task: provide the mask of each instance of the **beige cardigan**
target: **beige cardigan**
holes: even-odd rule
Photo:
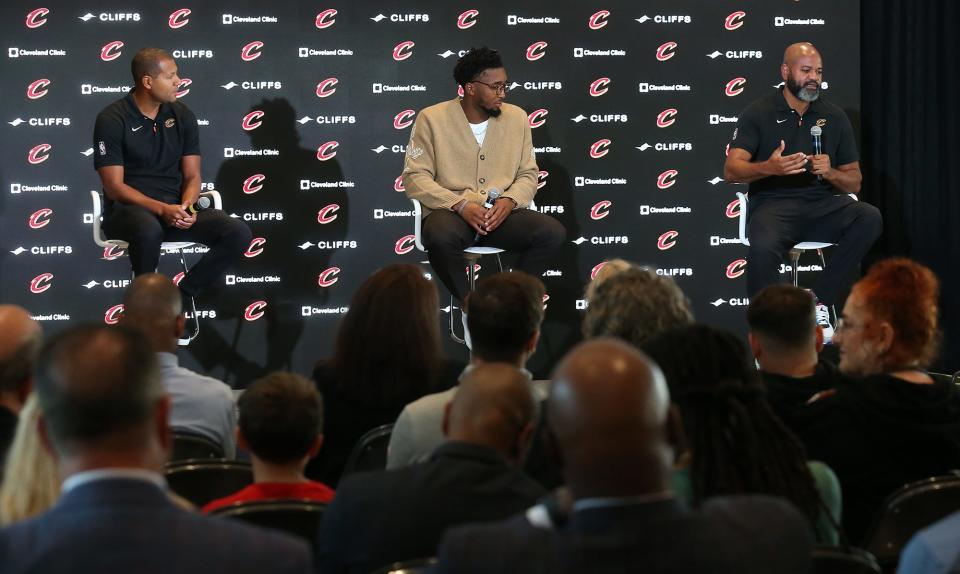
[[[482,147],[478,145],[465,115],[457,98],[428,107],[420,112],[411,130],[410,140],[407,147],[403,176],[406,195],[422,202],[424,217],[436,209],[449,209],[464,199],[477,203],[483,203],[488,189],[497,188],[516,202],[518,207],[527,207],[537,191],[538,170],[532,146],[532,137],[526,113],[519,107],[504,102],[500,117],[490,117]]]

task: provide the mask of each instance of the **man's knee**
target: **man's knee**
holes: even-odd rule
[[[461,250],[468,246],[460,225],[446,214],[432,213],[423,221],[422,241],[427,251],[436,250],[452,251]]]
[[[229,218],[229,225],[221,238],[220,243],[233,250],[245,251],[249,246],[252,240],[252,232],[247,224],[239,219]]]
[[[880,211],[876,206],[862,202],[857,202],[855,205],[857,214],[855,224],[858,230],[865,236],[869,237],[874,240],[878,238],[882,232],[883,228],[883,219]]]
[[[566,229],[560,222],[553,218],[548,216],[543,216],[542,219],[538,220],[536,228],[534,230],[534,240],[535,244],[547,247],[556,248],[560,246],[566,238]]]

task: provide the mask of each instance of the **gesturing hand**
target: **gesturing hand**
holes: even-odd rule
[[[801,152],[785,156],[781,155],[785,148],[785,142],[781,140],[779,147],[772,152],[769,158],[766,162],[770,175],[775,175],[779,176],[803,173],[805,169],[804,167],[808,160],[806,155]]]

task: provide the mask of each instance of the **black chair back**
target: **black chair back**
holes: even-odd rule
[[[232,494],[253,483],[252,468],[248,462],[222,459],[192,459],[168,464],[166,470],[166,480],[171,491],[189,501],[197,507],[201,507],[212,501]]]
[[[212,511],[213,515],[227,517],[243,521],[257,526],[279,530],[301,538],[306,541],[312,546],[316,544],[322,515],[326,508],[326,504],[315,501],[299,499],[278,499],[270,500],[240,502]]]
[[[394,424],[387,424],[375,428],[362,435],[354,447],[345,465],[342,476],[357,472],[386,469],[387,449]]]
[[[416,559],[394,563],[388,566],[376,570],[371,574],[425,574],[431,567],[437,563],[437,559],[433,557],[428,558]]]
[[[221,459],[226,457],[221,445],[204,436],[191,432],[179,430],[174,430],[172,433],[172,447],[170,461],[175,462],[191,459]]]
[[[820,545],[815,547],[812,554],[813,566],[813,574],[882,574],[882,571],[875,557],[867,551],[857,548]]]
[[[896,565],[901,551],[913,535],[920,530],[953,513],[960,510],[960,474],[952,474],[925,479],[908,484],[888,497],[866,538],[865,549],[873,554],[884,568]]]

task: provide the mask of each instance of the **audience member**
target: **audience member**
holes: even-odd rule
[[[60,494],[60,482],[58,470],[52,455],[43,445],[37,426],[40,414],[35,394],[31,393],[21,411],[14,439],[9,451],[3,482],[0,486],[0,525],[7,525],[30,518],[44,512],[54,505]]]
[[[960,512],[956,512],[922,530],[913,536],[901,554],[897,574],[957,574],[960,570],[960,516]]]
[[[594,297],[598,286],[611,277],[625,270],[641,268],[637,265],[621,258],[616,258],[610,260],[604,261],[585,288],[584,295],[585,300],[589,303]]]
[[[477,282],[475,290],[466,297],[467,319],[472,338],[471,362],[461,374],[461,379],[478,366],[492,362],[506,363],[516,367],[529,381],[533,377],[525,368],[526,362],[536,349],[544,316],[543,297],[545,290],[540,280],[522,272],[507,272],[484,277]],[[405,406],[396,421],[388,448],[388,468],[395,468],[423,460],[445,440],[442,425],[445,405],[451,401],[457,391],[455,387],[446,391],[425,396]]]
[[[614,339],[599,339],[581,344],[568,354],[556,369],[548,403],[550,425],[556,439],[573,499],[573,511],[568,521],[555,530],[533,525],[525,514],[500,523],[466,526],[450,530],[439,548],[439,572],[522,572],[526,573],[642,571],[646,573],[700,572],[748,574],[810,572],[811,536],[802,516],[786,501],[765,497],[714,498],[691,512],[671,494],[670,477],[673,454],[668,436],[669,394],[660,370],[632,346]]]
[[[836,365],[818,356],[824,345],[823,329],[816,321],[816,300],[809,291],[785,283],[766,287],[751,299],[747,314],[749,344],[754,358],[758,363],[767,392],[767,400],[775,412],[792,428],[796,411],[804,408],[807,401],[818,392],[834,387],[841,377]]]
[[[146,273],[137,276],[126,291],[123,299],[124,309],[120,322],[144,333],[156,354],[161,374],[161,381],[171,400],[170,425],[172,429],[199,434],[219,444],[228,458],[233,458],[235,451],[234,430],[236,421],[233,394],[229,386],[213,378],[201,375],[178,365],[178,336],[183,332],[186,319],[182,311],[182,298],[176,285],[166,276],[156,273]]]
[[[165,495],[162,473],[170,444],[168,421],[169,400],[165,395],[155,354],[142,334],[127,327],[91,326],[72,327],[54,337],[40,350],[34,384],[42,413],[39,429],[52,449],[63,481],[61,498],[50,511],[0,531],[0,564],[4,573],[42,572],[49,574],[86,572],[209,573],[307,572],[309,568],[309,550],[305,544],[290,537],[241,524],[202,517],[178,508]]]
[[[937,352],[939,282],[928,268],[906,259],[896,258],[878,262],[854,286],[844,308],[834,341],[840,352],[840,371],[855,378],[817,396],[798,418],[797,429],[811,457],[826,462],[836,472],[844,491],[843,509],[844,525],[854,544],[861,541],[885,498],[903,484],[960,468],[960,396],[951,381],[934,379],[924,371]]]
[[[33,362],[41,343],[42,335],[41,329],[25,309],[12,305],[0,305],[0,476],[3,476],[3,467],[7,451],[14,438],[18,415],[30,393]]]
[[[657,275],[653,269],[633,267],[615,273],[597,285],[590,300],[582,325],[585,338],[608,336],[616,337],[638,347],[652,336],[671,327],[690,323],[694,320],[689,301],[673,280],[666,276]]]
[[[545,491],[523,473],[519,468],[531,438],[538,404],[525,377],[513,365],[490,363],[477,366],[465,375],[451,403],[446,406],[442,425],[448,441],[437,448],[428,461],[398,469],[352,475],[343,481],[336,497],[324,515],[318,540],[318,569],[325,574],[354,573],[365,574],[391,562],[433,556],[444,530],[455,524],[501,519],[531,506]]]
[[[213,501],[202,509],[207,512],[239,502],[275,499],[305,499],[328,503],[335,493],[324,484],[305,479],[304,471],[307,461],[319,451],[322,443],[323,409],[321,397],[312,382],[298,375],[281,372],[275,372],[255,382],[244,391],[238,400],[239,412],[238,445],[250,453],[255,483],[229,496]]]
[[[313,373],[313,378],[322,394],[326,410],[324,429],[325,444],[319,456],[309,462],[306,472],[308,477],[335,487],[353,448],[363,434],[381,425],[393,423],[405,405],[423,396],[451,387],[463,365],[441,360],[441,347],[436,286],[425,278],[420,267],[408,264],[394,264],[376,271],[356,291],[336,337],[334,355],[330,360],[319,362]]]
[[[698,507],[713,496],[737,494],[765,494],[789,500],[806,516],[821,542],[838,543],[837,525],[840,519],[841,496],[837,478],[827,466],[819,462],[808,462],[802,445],[773,412],[764,397],[763,389],[741,341],[732,334],[705,325],[691,325],[666,331],[650,341],[643,347],[664,372],[673,401],[680,411],[686,445],[673,480],[674,490],[679,498]]]

